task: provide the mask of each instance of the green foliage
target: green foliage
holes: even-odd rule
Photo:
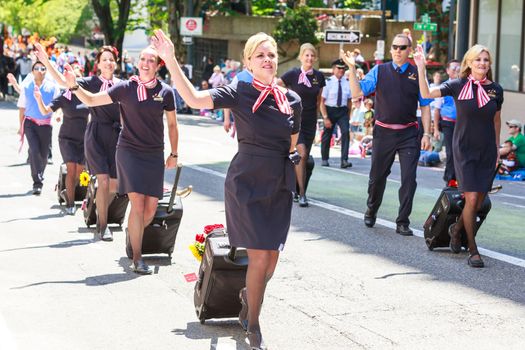
[[[2,0],[0,3],[0,21],[12,26],[16,34],[21,33],[22,28],[26,28],[31,32],[37,32],[42,36],[48,37],[53,36],[57,37],[61,42],[67,42],[74,34],[79,34],[86,29],[85,22],[93,17],[93,13],[90,9],[89,0],[71,0],[67,1],[55,0]]]
[[[296,9],[288,9],[284,17],[279,22],[273,33],[273,35],[279,45],[281,45],[292,41],[296,41],[300,44],[308,42],[315,45],[319,42],[315,34],[317,30],[317,22],[314,16],[308,7],[303,6]],[[279,53],[285,57],[288,54],[284,51]]]
[[[448,54],[448,38],[450,14],[448,7],[445,12],[443,11],[441,2],[422,0],[415,0],[418,18],[418,22],[423,14],[427,13],[431,19],[431,22],[434,22],[438,24],[437,32],[432,33],[432,41],[431,39],[432,46],[430,58],[436,61],[445,62]],[[421,36],[423,32],[414,32],[412,37],[417,38]]]
[[[252,12],[253,16],[269,16],[273,15],[276,9],[276,0],[252,0]]]

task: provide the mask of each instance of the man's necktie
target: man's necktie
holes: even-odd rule
[[[337,100],[336,105],[337,103],[337,107],[340,107],[342,103],[342,92],[341,79],[339,79],[338,84]]]

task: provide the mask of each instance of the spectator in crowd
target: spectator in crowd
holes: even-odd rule
[[[357,134],[362,132],[362,128],[364,123],[365,115],[365,110],[361,98],[353,98],[352,101],[352,110],[350,120],[350,146],[354,141]]]
[[[374,113],[375,113],[373,108],[374,102],[370,99],[366,99],[364,102],[365,109],[363,126],[365,130],[365,135],[372,135],[372,132],[374,124]]]
[[[21,82],[25,79],[27,75],[31,73],[32,66],[33,62],[32,61],[28,56],[27,52],[23,51],[20,51],[20,55],[16,60],[16,70],[18,74],[18,76],[17,81]]]
[[[220,86],[225,85],[227,82],[219,66],[217,64],[213,69],[213,73],[209,79],[208,82],[211,86],[212,88],[216,88]]]
[[[511,142],[510,143],[506,143],[500,148],[499,153],[502,159],[503,158],[507,157],[511,152],[515,153],[517,160],[517,167],[521,168],[525,168],[525,136],[521,133],[522,129],[522,124],[519,120],[513,119],[506,122],[508,129],[510,137],[506,140]]]

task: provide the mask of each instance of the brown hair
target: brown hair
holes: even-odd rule
[[[109,52],[112,54],[115,61],[116,63],[118,60],[118,51],[115,47],[107,45],[103,45],[99,50],[96,56],[95,62],[100,63],[100,59],[101,55],[105,52]]]

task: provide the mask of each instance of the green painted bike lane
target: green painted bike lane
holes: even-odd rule
[[[349,171],[341,171],[335,169],[316,166],[311,177],[307,193],[307,197],[359,212],[364,214],[366,207],[368,177]],[[522,208],[506,206],[493,201],[491,211],[478,232],[477,237],[478,246],[520,258],[525,260],[525,223],[520,223],[524,216]],[[424,187],[419,183],[416,191],[411,218],[411,227],[421,230],[424,222],[435,204],[439,194],[439,189]],[[399,206],[398,195],[399,183],[395,181],[388,181],[378,217],[395,223]],[[230,162],[220,162],[199,165],[225,174]],[[490,195],[491,197],[498,196],[498,193]],[[426,248],[423,240],[421,245]]]

